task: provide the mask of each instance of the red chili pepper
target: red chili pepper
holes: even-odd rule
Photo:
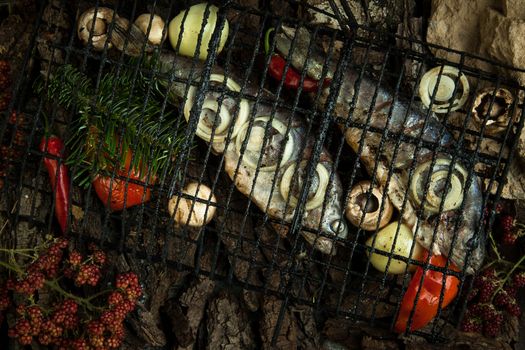
[[[130,182],[126,183],[126,181],[115,177],[111,181],[111,177],[103,176],[98,176],[93,180],[93,185],[98,197],[104,204],[109,206],[112,211],[120,211],[125,208],[129,208],[149,201],[151,197],[151,190],[141,185]],[[126,178],[131,165],[131,151],[128,150],[125,163],[124,168],[118,171],[117,174]],[[138,173],[133,169],[130,173],[130,179],[139,181],[146,182],[146,176],[140,177]],[[150,183],[155,181],[155,177],[150,177]]]
[[[457,294],[460,281],[457,277],[451,275],[447,275],[443,284],[443,273],[431,270],[424,272],[423,267],[418,267],[410,282],[407,290],[404,295],[395,325],[394,330],[399,333],[407,331],[408,322],[416,301],[416,295],[420,287],[421,279],[424,278],[420,289],[416,307],[411,320],[410,331],[418,330],[426,325],[437,315],[440,297],[442,291],[444,288],[444,295],[441,308],[445,308],[453,301]],[[442,255],[432,255],[430,258],[430,264],[440,267],[444,267],[447,259]],[[450,263],[449,268],[455,271],[459,271],[457,267]],[[428,252],[425,252],[424,260],[428,257]]]
[[[44,157],[44,164],[49,174],[51,185],[55,195],[55,215],[63,233],[65,233],[67,225],[68,213],[70,203],[70,199],[69,195],[70,191],[70,183],[67,166],[63,162],[59,163],[57,159],[46,157]],[[58,158],[63,159],[65,146],[61,139],[55,136],[48,137],[44,136],[41,141],[39,148],[41,152],[45,152]]]
[[[275,79],[280,81],[283,75],[285,69],[286,61],[284,58],[277,54],[273,54],[269,64],[268,71],[271,76]],[[286,88],[298,90],[301,76],[293,67],[289,66],[283,83]],[[308,92],[312,92],[317,91],[318,87],[318,81],[310,78],[306,76],[303,81],[303,91]]]
[[[273,54],[269,62],[268,72],[273,78],[280,81],[284,73],[286,61],[283,57],[278,54]],[[283,84],[286,88],[298,90],[301,79],[301,74],[290,65],[286,73]],[[308,92],[316,92],[319,86],[319,81],[305,76],[303,82],[303,91]],[[268,54],[270,45],[269,42],[270,33],[275,29],[271,28],[265,33],[265,50]],[[325,80],[326,84],[330,80]]]

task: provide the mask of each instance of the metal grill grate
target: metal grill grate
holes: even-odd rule
[[[374,125],[372,112],[359,110],[359,89],[370,89],[369,105],[375,108],[382,97],[377,86],[393,85],[392,95],[406,100],[412,109],[419,105],[417,84],[407,85],[404,63],[411,61],[421,63],[414,80],[419,82],[426,67],[455,66],[471,83],[471,98],[483,86],[505,87],[522,97],[523,89],[503,76],[472,68],[474,60],[502,68],[496,63],[457,51],[457,64],[410,49],[400,49],[399,43],[424,44],[392,35],[387,36],[365,27],[349,27],[344,31],[310,25],[299,19],[282,17],[266,9],[248,8],[240,2],[228,1],[220,5],[218,24],[210,40],[211,55],[204,61],[175,59],[171,68],[143,64],[145,54],[133,59],[119,51],[106,49],[97,52],[79,42],[74,21],[60,42],[42,43],[38,38],[46,24],[42,16],[36,21],[32,42],[24,61],[21,77],[14,86],[14,100],[7,112],[22,110],[28,121],[21,129],[28,135],[27,146],[21,147],[22,157],[10,160],[11,170],[3,179],[2,214],[10,218],[11,226],[1,234],[16,237],[21,223],[45,232],[54,231],[53,208],[42,208],[53,197],[42,167],[43,153],[38,151],[38,143],[44,127],[44,114],[65,139],[74,134],[72,121],[78,111],[76,106],[66,112],[33,93],[32,84],[45,66],[40,60],[37,45],[47,45],[65,59],[49,61],[50,72],[63,64],[72,64],[93,78],[95,96],[104,72],[113,67],[119,75],[125,70],[165,82],[168,88],[183,89],[184,94],[175,105],[165,93],[159,121],[172,109],[178,124],[184,126],[184,136],[178,148],[170,148],[173,174],[158,174],[151,201],[114,214],[98,202],[91,184],[86,189],[74,188],[72,205],[83,210],[84,221],[69,227],[70,233],[82,239],[97,239],[101,245],[132,253],[149,261],[161,261],[176,269],[193,271],[244,289],[276,296],[283,300],[280,317],[275,325],[275,340],[289,302],[311,305],[323,314],[336,314],[391,330],[410,276],[409,270],[398,276],[376,272],[367,259],[368,248],[364,242],[371,235],[348,224],[347,238],[335,238],[318,227],[305,225],[310,183],[315,180],[316,166],[330,155],[329,186],[337,186],[340,178],[340,190],[325,196],[321,211],[326,216],[332,195],[340,196],[339,217],[344,217],[347,194],[358,181],[368,179],[377,184],[384,180],[376,177],[383,159],[373,157],[368,167],[359,161],[366,151],[367,140],[378,140],[377,149],[393,149],[393,159],[410,148],[417,159],[422,149],[430,149],[429,158],[434,165],[440,153],[449,156],[451,164],[462,164],[467,172],[466,189],[479,178],[483,188],[479,218],[476,223],[474,236],[483,237],[484,221],[493,222],[493,212],[488,218],[482,208],[498,200],[524,120],[522,112],[518,121],[508,124],[500,137],[485,135],[486,121],[479,130],[471,126],[474,99],[470,98],[461,110],[440,114],[441,128],[437,142],[389,124],[399,112],[385,104],[386,126]],[[217,97],[218,111],[228,98],[238,105],[243,98],[250,105],[248,131],[253,129],[254,119],[262,114],[273,120],[283,117],[284,139],[292,137],[293,122],[302,123],[302,131],[311,141],[304,166],[304,182],[299,186],[297,207],[287,220],[261,208],[238,190],[224,172],[227,156],[195,136],[205,98],[213,93]],[[282,78],[279,83],[267,77],[271,56],[264,53],[262,44],[267,27],[306,27],[312,35],[307,55],[313,55],[314,41],[322,41],[328,45],[321,77],[328,77],[330,63],[336,67],[328,90],[311,93],[287,91]],[[173,194],[216,207],[217,217],[205,228],[175,227],[167,212],[167,201]],[[168,19],[190,5],[171,2],[170,8],[159,8],[157,1],[116,3],[115,9],[122,17],[133,18],[147,9],[161,11]],[[182,194],[182,189],[190,181],[207,184],[217,196],[217,204]],[[460,272],[437,267],[388,253],[378,253],[461,278],[460,290],[470,289],[465,269]],[[355,93],[343,109],[338,99],[349,71],[356,72]],[[463,301],[457,300],[437,317],[456,325],[462,311]],[[442,333],[443,322],[434,322],[432,326],[416,333],[434,341],[447,339]],[[321,241],[335,242],[337,255],[321,254],[299,232],[307,232],[314,245]],[[15,148],[14,135],[17,129],[2,118],[1,142]],[[225,83],[212,83],[212,75],[219,72],[234,79],[240,87],[238,92],[228,89]],[[222,54],[215,54],[226,18],[230,19],[230,33]],[[354,153],[345,140],[345,132],[351,128],[367,136],[356,140]],[[279,195],[279,177],[274,170],[265,185],[272,194]],[[190,89],[194,90],[195,101],[187,124],[183,114]],[[187,62],[195,72],[192,80],[176,72]],[[85,10],[84,3],[68,4],[67,11],[77,16]],[[112,171],[111,179],[146,185]],[[397,169],[389,167],[384,169],[387,188]],[[226,149],[237,141],[230,128],[225,138]],[[442,143],[447,129],[456,140],[450,145]],[[510,108],[515,111],[524,109],[523,102],[516,99]],[[145,99],[154,98],[154,85],[143,92]],[[405,170],[412,178],[418,164],[413,162]],[[244,26],[249,21],[259,21],[256,32]],[[422,113],[425,126],[434,117],[426,110]],[[507,145],[489,151],[484,142]],[[254,176],[264,176],[260,158]],[[291,43],[291,56],[299,44],[295,35]],[[240,146],[241,155],[247,154],[247,138]],[[212,258],[203,265],[201,257],[206,251]],[[267,127],[262,142],[266,144],[271,136]],[[432,240],[438,239],[438,229],[434,224]],[[285,154],[281,149],[276,163],[280,164]],[[466,204],[463,200],[457,211],[464,212]],[[455,221],[450,229],[457,231],[460,223]],[[370,65],[371,56],[383,58]],[[274,39],[269,48],[275,53],[276,44]],[[447,170],[446,182],[450,182],[452,172]],[[409,200],[405,194],[402,204],[404,208]],[[338,58],[335,45],[342,45]],[[80,170],[74,166],[71,170],[73,176]],[[308,77],[303,69],[300,82]],[[310,6],[290,1],[293,6]],[[430,97],[434,105],[437,90]],[[440,202],[438,216],[444,211]],[[166,42],[163,50],[172,50]],[[240,172],[242,162],[234,167]],[[355,117],[360,112],[366,119]],[[41,3],[42,15],[46,4]],[[460,122],[452,118],[462,116]],[[420,209],[415,215],[424,215]]]

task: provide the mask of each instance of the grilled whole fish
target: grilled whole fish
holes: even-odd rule
[[[437,254],[448,256],[459,267],[471,274],[481,267],[485,253],[485,237],[482,227],[477,231],[482,211],[482,195],[478,178],[474,175],[469,175],[464,166],[456,162],[452,163],[450,155],[444,154],[433,155],[434,151],[424,147],[417,149],[415,143],[408,143],[406,139],[420,140],[444,147],[452,146],[454,142],[452,135],[445,129],[434,114],[429,115],[403,99],[394,97],[393,93],[366,74],[359,80],[359,72],[347,68],[344,72],[342,85],[338,92],[333,114],[354,123],[361,123],[363,127],[341,127],[350,146],[359,156],[366,169],[385,189],[391,201],[401,214],[403,221],[411,227],[416,238],[421,245]],[[305,57],[293,57],[306,53],[310,43],[310,33],[302,27],[296,33],[295,46],[291,53],[291,64],[298,69],[305,69],[308,75],[315,77],[319,69],[312,73],[312,67],[322,67],[324,62],[311,62],[321,55],[312,55],[306,68],[296,63],[306,61]],[[276,34],[276,46],[278,50],[289,53],[293,29],[287,28]],[[331,92],[327,87],[320,96],[319,108],[323,110]],[[364,129],[365,124],[382,131]],[[416,170],[411,173],[410,169],[415,166]],[[394,169],[390,177],[388,171]]]
[[[209,84],[216,85],[217,89],[210,89],[206,92],[199,117],[196,134],[211,145],[213,151],[218,154],[224,154],[224,168],[238,190],[249,198],[271,218],[290,223],[293,219],[296,207],[306,176],[306,167],[311,156],[313,143],[313,137],[306,137],[305,125],[300,118],[285,110],[278,109],[272,114],[272,106],[261,103],[255,104],[245,99],[219,91],[221,86],[228,91],[239,92],[240,88],[233,76],[225,77],[224,72],[220,67],[213,67]],[[333,179],[328,181],[334,169],[330,155],[323,150],[309,185],[302,223],[305,230],[300,231],[305,239],[317,249],[326,254],[335,254],[335,245],[332,237],[346,238],[347,227],[342,215],[342,185],[337,174],[333,173]],[[169,95],[174,103],[184,99],[184,114],[187,120],[196,100],[197,86],[188,86],[188,82],[195,83],[199,81],[203,68],[198,64],[192,67],[192,60],[170,53],[161,53],[160,60],[160,72],[172,74],[178,79],[183,79],[184,83],[175,82],[170,86]],[[253,85],[249,84],[243,93],[256,95],[257,91]],[[280,235],[286,235],[287,231],[282,225],[274,224]],[[320,229],[325,235],[315,234]]]

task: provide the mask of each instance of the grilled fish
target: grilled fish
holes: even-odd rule
[[[366,169],[385,189],[391,201],[401,214],[403,221],[411,227],[416,238],[420,244],[434,253],[446,255],[460,268],[471,274],[481,267],[485,253],[485,234],[479,226],[482,213],[482,195],[478,178],[457,161],[453,162],[449,152],[437,153],[429,148],[439,147],[444,150],[454,144],[454,138],[443,126],[434,114],[421,110],[400,97],[394,97],[394,93],[366,73],[361,79],[358,71],[345,69],[342,84],[338,92],[333,115],[361,126],[349,127],[341,126],[348,144],[359,156]],[[295,47],[290,51],[293,29],[288,28],[276,34],[276,46],[278,50],[290,54],[292,64],[298,69],[306,69],[307,75],[315,78],[325,61],[311,62],[321,56],[317,54],[308,59],[309,65],[303,66],[297,63],[307,61],[304,55],[311,40],[309,32],[304,27],[296,31]],[[327,87],[321,92],[318,108],[324,109],[330,96],[330,91]],[[417,147],[417,140],[423,141],[421,146]],[[425,147],[424,142],[433,145]],[[310,51],[321,50],[315,48]]]
[[[306,169],[312,154],[313,138],[307,137],[304,123],[299,117],[279,108],[272,114],[272,106],[262,103],[255,104],[250,101],[220,91],[221,87],[235,93],[240,92],[240,88],[233,75],[225,76],[224,70],[217,66],[212,68],[209,84],[213,86],[205,94],[196,129],[196,135],[210,144],[215,153],[224,155],[224,169],[240,192],[247,196],[263,211],[271,218],[278,222],[275,226],[281,235],[286,235],[287,231],[280,222],[290,223],[293,219],[301,191],[305,187]],[[347,236],[347,227],[342,215],[342,184],[334,168],[330,155],[323,149],[306,193],[306,201],[302,224],[304,229],[301,233],[305,239],[317,249],[326,254],[335,254],[334,236],[343,239]],[[197,89],[196,85],[201,77],[203,67],[198,63],[192,66],[192,60],[170,53],[162,53],[159,60],[161,72],[174,75],[175,81],[169,88],[169,95],[173,103],[184,101],[184,115],[188,121],[197,98]],[[257,96],[255,85],[249,83],[242,93]],[[316,234],[319,229],[325,234],[321,235]]]

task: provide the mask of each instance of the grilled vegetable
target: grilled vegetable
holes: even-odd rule
[[[347,199],[347,206],[345,210],[345,214],[348,220],[355,226],[368,231],[374,231],[382,228],[390,222],[393,212],[393,207],[388,197],[384,197],[382,188],[372,185],[371,181],[361,181],[352,188]]]
[[[63,159],[65,147],[61,139],[55,136],[43,137],[41,141],[39,148],[40,151],[51,155],[63,160],[59,165],[59,160],[48,157],[44,157],[44,163],[49,175],[52,188],[55,198],[55,215],[62,231],[64,234],[66,232],[68,216],[70,205],[70,181],[67,168]]]
[[[97,8],[90,8],[81,15],[78,21],[77,33],[79,38],[85,45],[92,44],[94,49],[101,52],[107,44],[108,49],[112,47],[113,45],[108,37],[108,27],[113,22],[115,14],[113,10],[106,7],[99,7]]]
[[[126,151],[126,159],[124,167],[116,172],[116,176],[112,179],[108,176],[97,175],[93,181],[93,186],[100,200],[112,211],[120,211],[125,208],[129,208],[149,201],[151,196],[151,191],[147,186],[147,178],[146,174],[140,174],[139,170],[132,168],[128,178],[132,181],[138,181],[145,184],[138,184],[117,178],[117,175],[123,177],[127,177],[130,170],[132,155],[131,151]],[[155,183],[155,178],[150,176],[149,183]]]
[[[106,46],[108,50],[113,46],[131,56],[139,56],[146,52],[152,52],[153,46],[149,44],[148,40],[145,35],[137,25],[131,23],[125,18],[119,16],[112,10],[106,7],[94,7],[87,10],[80,16],[77,27],[77,33],[80,40],[86,45],[91,44],[96,51],[102,51]]]
[[[215,214],[217,201],[210,188],[202,184],[191,182],[182,190],[182,193],[193,198],[189,199],[182,196],[173,196],[169,201],[168,206],[168,210],[176,225],[186,225],[195,227],[199,227],[208,224],[212,219]],[[197,198],[202,201],[210,201],[211,205],[195,200]]]
[[[166,36],[167,32],[164,31],[165,23],[161,17],[157,15],[149,13],[144,13],[137,17],[134,23],[146,36],[149,42],[154,45],[160,45]]]
[[[396,254],[408,258],[417,259],[421,256],[423,249],[414,239],[410,228],[403,224],[398,224],[397,222],[393,222],[378,232],[376,236],[372,236],[367,240],[366,245],[387,254]],[[392,274],[400,274],[405,272],[407,264],[403,261],[383,255],[374,252],[369,254],[370,261],[375,268],[380,271]],[[414,247],[411,255],[412,244]]]
[[[268,68],[268,72],[275,80],[281,81],[286,67],[287,61],[278,53],[274,53],[271,58]],[[283,85],[287,88],[297,90],[299,87],[301,79],[301,74],[291,65],[289,65],[284,78]],[[320,81],[307,75],[303,78],[302,90],[305,92],[315,92],[319,87]],[[269,54],[270,48],[270,35],[275,29],[271,28],[266,32],[264,45],[266,54]],[[330,83],[331,79],[325,78],[323,82],[323,86],[326,86]]]
[[[424,273],[423,267],[417,267],[416,271],[410,282],[402,300],[394,328],[396,332],[404,332],[408,330],[408,325],[410,322],[410,331],[418,330],[428,324],[437,314],[439,307],[445,308],[453,301],[457,294],[460,281],[456,276],[448,275],[430,269]],[[434,266],[439,267],[445,267],[447,259],[444,255],[431,255],[429,263]],[[448,269],[458,271],[457,267],[452,264]],[[443,293],[443,300],[440,306],[439,302],[442,291]],[[424,256],[424,260],[428,259],[428,250]]]
[[[287,62],[283,57],[276,53],[274,53],[271,58],[268,68],[268,72],[275,80],[281,81],[286,67]],[[287,88],[297,90],[299,87],[301,79],[300,73],[295,70],[293,66],[289,65],[284,78],[283,85]],[[319,81],[308,77],[304,77],[303,81],[302,90],[306,92],[316,92],[319,86]],[[265,50],[268,55],[270,49],[270,35],[274,28],[270,28],[265,35]]]
[[[181,55],[191,57],[197,56],[200,60],[205,60],[208,55],[210,41],[218,21],[218,7],[205,3],[201,3],[190,7],[188,10],[180,12],[169,24],[169,37],[172,47]],[[226,42],[229,32],[229,25],[226,19],[222,29],[217,50],[217,55],[221,52]],[[197,52],[197,45],[201,31],[203,35]]]

